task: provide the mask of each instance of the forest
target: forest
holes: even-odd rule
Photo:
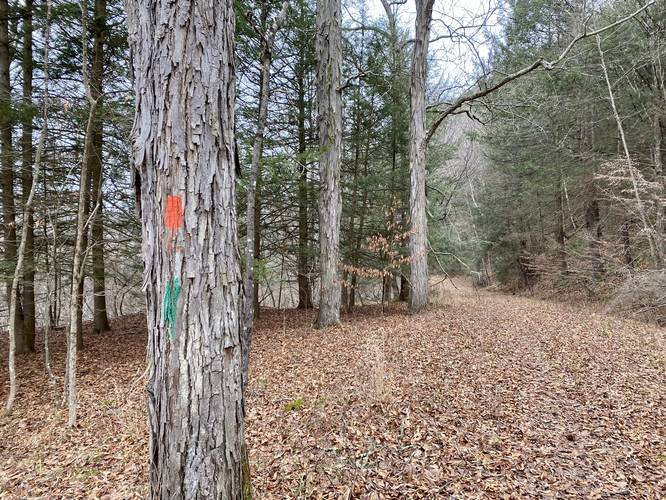
[[[151,498],[160,499],[341,498],[666,498],[666,81],[666,2],[649,0],[0,0],[0,401],[0,498]]]

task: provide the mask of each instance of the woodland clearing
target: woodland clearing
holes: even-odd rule
[[[378,307],[363,307],[344,318],[344,325],[319,331],[312,327],[313,312],[264,310],[258,322],[252,353],[246,436],[251,455],[253,484],[257,498],[392,498],[607,497],[662,498],[666,493],[666,342],[663,330],[639,322],[611,317],[588,308],[488,292],[477,293],[461,283],[444,288],[428,311],[413,317],[396,304],[384,315]],[[18,362],[19,394],[13,416],[0,420],[0,498],[136,498],[148,495],[148,428],[144,386],[146,329],[142,315],[115,320],[112,333],[95,336],[87,331],[86,349],[80,353],[79,427],[65,428],[66,410],[55,406],[62,396],[62,378],[52,387],[44,370],[42,348]],[[56,376],[64,374],[64,333],[58,333],[52,341],[52,360]],[[7,395],[6,366],[3,360],[2,398]],[[7,344],[3,338],[2,359],[6,359]]]

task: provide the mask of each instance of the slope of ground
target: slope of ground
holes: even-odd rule
[[[655,498],[666,496],[666,345],[663,330],[558,304],[496,294],[478,294],[461,286],[443,289],[436,305],[420,316],[409,316],[399,307],[384,315],[378,309],[364,309],[346,318],[342,326],[323,331],[311,329],[312,313],[265,311],[257,328],[252,359],[247,432],[257,498],[494,498],[510,496],[606,498],[620,496]],[[20,356],[20,393],[14,416],[0,420],[0,496],[9,498],[30,496],[131,498],[147,495],[147,436],[142,375],[145,369],[145,329],[139,316],[114,322],[114,333],[98,337],[89,334],[80,365],[80,428],[64,429],[65,412],[54,406],[63,389],[49,385],[40,356]],[[54,340],[54,365],[58,376],[63,372],[63,338]]]

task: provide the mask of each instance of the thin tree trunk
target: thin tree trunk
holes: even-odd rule
[[[561,273],[567,273],[568,269],[567,263],[566,244],[565,219],[565,212],[563,190],[563,181],[561,175],[560,175],[558,183],[557,198],[557,215],[556,240],[558,248],[558,255],[559,269]]]
[[[235,86],[234,49],[234,12],[232,0],[194,4],[184,0],[129,0],[127,12],[137,106],[133,135],[133,166],[137,171],[137,191],[142,223],[145,290],[149,344],[150,377],[148,385],[151,499],[211,498],[238,499],[249,496],[249,467],[243,452],[244,408],[242,384],[243,282],[240,270],[235,201],[234,120]]]
[[[25,260],[30,224],[24,224],[22,229],[21,242],[18,250],[17,261],[10,290],[9,337],[10,341],[8,370],[10,377],[10,388],[5,408],[5,415],[11,414],[17,391],[17,386],[15,365],[16,343],[15,319],[19,305],[17,291],[22,274]],[[46,0],[47,10],[44,32],[44,65],[43,69],[44,79],[44,96],[42,116],[43,121],[34,164],[29,194],[24,207],[24,215],[29,218],[32,214],[33,204],[39,177],[42,156],[48,128],[48,111],[49,79],[48,60],[50,37],[50,1]]]
[[[590,242],[590,253],[593,264],[593,276],[595,280],[600,280],[604,272],[604,264],[602,258],[600,249],[601,241],[603,235],[600,220],[599,202],[597,196],[596,189],[594,186],[591,193],[591,199],[588,203],[586,211],[586,228],[589,234]]]
[[[355,229],[355,218],[358,213],[358,178],[361,146],[360,127],[361,116],[360,115],[360,93],[358,87],[354,93],[355,104],[354,109],[354,121],[353,146],[354,150],[353,157],[353,163],[351,184],[352,188],[351,199],[352,199],[349,223],[348,237],[350,242],[356,242],[357,239]],[[343,289],[342,304],[348,312],[351,312],[350,302],[353,293],[347,285],[348,273],[346,270],[343,276]],[[351,258],[352,264],[355,268],[358,268],[358,253],[360,249],[361,232],[359,227],[358,237],[359,245],[353,247]],[[360,212],[359,216],[362,224],[365,211],[365,207]],[[353,271],[354,279],[358,271]]]
[[[43,219],[43,226],[42,224],[45,246],[44,252],[45,258],[46,290],[47,302],[47,318],[45,319],[43,328],[44,332],[44,359],[45,367],[51,383],[55,384],[56,380],[51,367],[50,358],[50,343],[49,345],[50,332],[53,326],[52,315],[51,311],[53,310],[55,300],[53,288],[51,286],[51,269],[49,261],[49,246],[46,222],[47,217],[45,212]],[[46,196],[45,182],[44,185],[44,195]],[[56,233],[54,230],[54,237]]]
[[[257,189],[255,198],[254,209],[254,260],[259,259],[261,254],[261,236],[262,232],[261,221],[262,199],[260,195],[261,191],[261,175],[259,175],[257,179],[256,188]],[[252,289],[252,299],[254,307],[254,318],[256,319],[260,317],[259,299],[259,283],[255,278]]]
[[[258,285],[255,281],[254,274],[255,258],[259,254],[260,222],[260,194],[259,189],[260,165],[262,160],[264,133],[266,126],[270,88],[270,75],[273,41],[282,19],[286,15],[287,3],[285,3],[283,10],[275,19],[268,31],[260,34],[262,41],[262,48],[260,72],[260,84],[258,100],[258,113],[252,155],[247,196],[246,231],[247,235],[246,250],[245,296],[249,299],[245,301],[243,340],[243,382],[247,385],[252,331],[255,316],[255,309],[258,314]],[[267,28],[270,5],[266,0],[262,5],[262,30]]]
[[[416,33],[412,65],[410,97],[411,95],[410,138],[410,214],[411,227],[409,244],[411,269],[410,274],[411,289],[409,299],[410,312],[417,313],[425,309],[428,303],[427,227],[426,194],[426,104],[427,54],[431,19],[434,0],[416,0]]]
[[[604,58],[599,35],[596,38],[598,50],[600,57],[602,69],[609,93],[610,103],[617,126],[621,141],[622,146],[627,164],[627,169],[631,181],[633,193],[636,202],[638,214],[645,232],[647,234],[653,260],[657,268],[662,267],[664,259],[661,238],[656,237],[654,229],[649,223],[640,194],[632,160],[628,147],[624,132],[624,128],[616,106],[613,92]]]
[[[244,314],[243,351],[243,376],[244,384],[247,383],[252,330],[255,312],[254,293],[255,283],[254,276],[256,229],[256,206],[259,196],[257,192],[259,172],[263,151],[263,142],[267,116],[268,105],[271,56],[270,48],[264,38],[262,47],[258,112],[252,155],[247,194],[246,229],[246,242],[245,253],[246,259],[245,282],[245,294],[246,298]],[[262,16],[265,22],[267,16],[268,4],[264,3],[262,7]]]
[[[33,165],[32,124],[33,60],[32,48],[33,44],[33,25],[32,21],[33,11],[33,0],[25,0],[23,26],[24,31],[22,60],[23,72],[23,95],[24,107],[22,115],[22,135],[21,139],[22,157],[22,189],[24,208],[28,200],[33,180]],[[28,227],[26,238],[22,289],[23,325],[23,333],[28,350],[34,353],[35,349],[35,308],[34,287],[35,267],[34,244],[34,216],[31,212],[24,215],[24,222]]]
[[[92,186],[91,202],[95,205],[95,212],[93,217],[91,231],[92,260],[94,330],[97,334],[111,330],[107,312],[105,281],[104,240],[103,215],[103,127],[104,123],[102,118],[105,51],[107,29],[106,25],[107,11],[106,0],[95,0],[94,7],[94,23],[91,30],[94,38],[94,42],[90,83],[91,89],[91,97],[98,102],[98,112],[94,122],[91,153],[89,157]]]
[[[78,273],[78,281],[76,285],[76,334],[77,350],[83,350],[83,318],[84,302],[85,280],[85,266],[88,255],[89,236],[88,225],[90,215],[91,203],[90,197],[92,185],[92,180],[90,168],[90,156],[92,155],[94,123],[97,105],[96,103],[94,106],[90,105],[89,115],[86,127],[84,143],[84,151],[82,157],[82,163],[85,162],[86,175],[84,180],[83,167],[80,179],[80,192],[84,192],[82,219],[84,222],[81,244],[81,261],[80,265],[81,269]],[[76,252],[76,247],[79,243],[75,241],[75,254]],[[74,269],[72,269],[72,276],[74,276]]]
[[[367,207],[368,199],[368,184],[364,183],[358,228],[356,232],[354,246],[352,261],[355,268],[360,268],[360,256],[365,224],[365,216],[368,211]],[[358,273],[354,272],[352,275],[351,284],[348,298],[347,311],[351,313],[355,306],[357,293],[358,279]],[[369,140],[366,140],[366,147],[364,163],[364,175],[367,179],[368,173],[368,152]]]
[[[624,262],[631,271],[634,267],[634,260],[631,245],[630,229],[631,221],[627,219],[624,222],[621,227],[621,239],[623,248],[623,252]]]
[[[660,64],[654,64],[654,85],[656,93],[653,121],[653,137],[654,141],[653,146],[654,168],[655,180],[661,188],[661,192],[655,198],[656,224],[657,238],[663,238],[666,229],[666,225],[664,219],[664,208],[663,197],[665,193],[664,186],[663,157],[662,149],[663,145],[662,131],[663,113],[662,107],[666,104],[662,97],[662,89],[664,85],[661,76]],[[659,60],[658,54],[655,59]]]
[[[317,45],[318,65],[317,69],[318,89],[320,158],[319,162],[321,183],[319,208],[320,214],[319,224],[321,281],[318,326],[322,328],[340,323],[341,284],[339,274],[339,248],[341,207],[340,173],[342,149],[342,108],[341,85],[342,49],[341,20],[341,0],[319,0],[317,7]]]
[[[7,0],[0,0],[0,147],[0,160],[2,171],[2,193],[4,237],[4,270],[7,276],[12,276],[15,268],[17,256],[16,211],[15,213],[12,134],[13,126],[12,114],[10,68],[11,62],[10,51],[9,22],[10,12]],[[12,300],[16,299],[17,309],[14,319],[13,331],[15,336],[16,352],[21,353],[28,352],[29,348],[23,333],[21,301],[18,286],[15,292],[16,298],[11,295],[12,280],[8,278],[5,283],[7,302],[9,306]]]
[[[298,195],[298,233],[299,237],[298,244],[297,269],[298,295],[298,309],[308,309],[313,308],[308,266],[309,258],[309,246],[308,242],[309,234],[308,211],[308,184],[306,150],[307,150],[305,124],[305,64],[303,52],[300,53],[296,74],[298,97],[297,101],[298,115],[298,165],[299,172]]]
[[[95,118],[99,99],[93,98],[91,81],[88,76],[87,37],[88,33],[87,22],[87,0],[83,0],[81,4],[82,18],[82,73],[89,109],[85,133],[84,148],[82,159],[78,202],[77,225],[72,271],[67,344],[66,377],[65,392],[68,408],[68,426],[75,426],[77,415],[77,351],[82,348],[82,300],[84,269],[86,254],[88,221],[90,206],[90,157],[93,153],[93,134]]]

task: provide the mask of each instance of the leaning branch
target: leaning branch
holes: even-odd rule
[[[596,30],[588,32],[586,28],[587,21],[582,33],[575,37],[571,41],[560,55],[552,61],[548,61],[541,57],[525,67],[476,92],[461,96],[451,103],[447,109],[441,112],[429,128],[426,138],[426,145],[446,118],[465,104],[483,97],[503,87],[509,83],[539,68],[549,71],[553,69],[567,56],[574,46],[580,41],[587,38],[598,35],[606,31],[614,28],[634,18],[639,14],[654,4],[657,0],[651,0],[632,13],[608,25]]]

